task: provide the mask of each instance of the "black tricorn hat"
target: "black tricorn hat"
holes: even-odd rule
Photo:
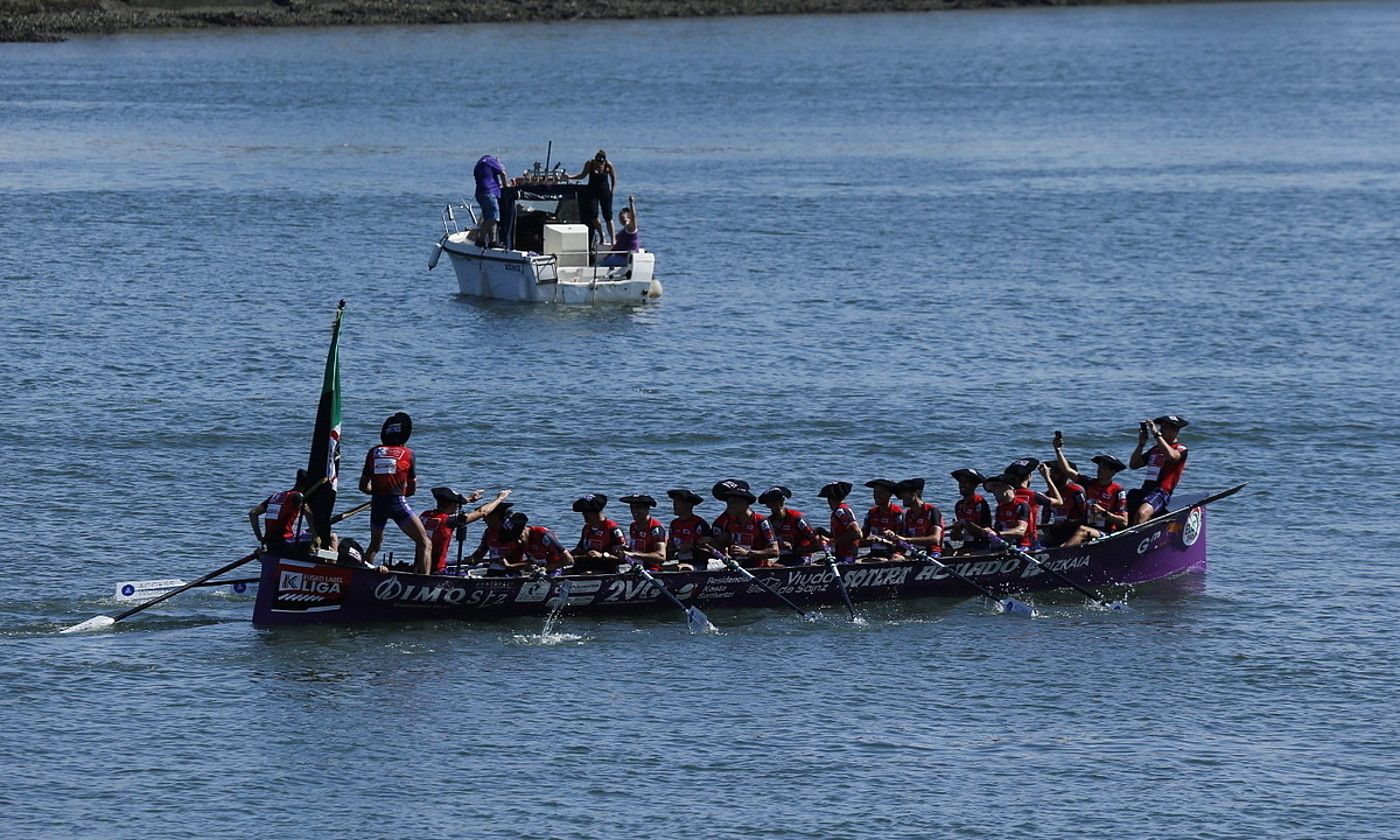
[[[850,482],[843,481],[829,482],[821,488],[818,493],[818,497],[840,500],[846,498],[852,490],[853,486]]]
[[[865,482],[865,486],[872,489],[878,489],[893,493],[897,492],[898,487],[898,483],[889,479],[882,478],[878,478]]]
[[[629,505],[640,504],[650,507],[655,507],[657,503],[653,496],[642,494],[636,494],[619,497],[619,501]]]
[[[1159,425],[1170,425],[1179,429],[1188,426],[1189,422],[1182,416],[1174,414],[1169,414],[1154,419],[1154,422]]]
[[[1010,477],[1014,477],[1018,480],[1023,479],[1033,473],[1039,466],[1041,462],[1037,459],[1033,458],[1021,458],[1007,466],[1002,475]]]
[[[467,497],[449,486],[439,486],[431,489],[431,493],[435,499],[441,502],[454,502],[458,504],[463,504],[467,502]]]
[[[950,473],[951,477],[960,482],[967,481],[973,482],[980,485],[986,481],[986,477],[977,470],[972,468],[960,468]]]
[[[513,537],[518,537],[524,530],[528,522],[528,516],[522,512],[514,512],[504,522],[502,527],[504,532]]]
[[[608,499],[606,495],[597,493],[589,493],[575,500],[572,505],[572,510],[576,512],[601,512],[606,506]]]
[[[726,502],[730,500],[737,499],[750,503],[756,501],[756,496],[750,489],[744,487],[730,490],[725,498]]]
[[[675,500],[681,500],[686,501],[693,505],[697,505],[703,503],[704,499],[698,494],[686,488],[676,488],[667,491],[667,496]]]
[[[792,498],[792,491],[788,487],[780,485],[775,485],[766,490],[757,498],[759,502],[768,503],[770,499],[782,499],[784,500]]]
[[[898,493],[913,492],[922,493],[925,487],[925,479],[921,478],[908,478],[897,483],[896,490]]]
[[[513,504],[512,502],[504,501],[497,504],[492,510],[490,515],[494,515],[504,520],[508,514],[510,514]]]
[[[396,412],[387,418],[382,426],[380,436],[382,444],[390,446],[400,446],[405,445],[411,436],[412,430],[412,419],[406,412]]]
[[[1127,469],[1126,464],[1116,457],[1108,454],[1101,454],[1094,456],[1091,460],[1093,463],[1107,467],[1117,471],[1122,471]]]
[[[715,484],[712,489],[712,494],[714,498],[721,501],[725,501],[731,494],[738,490],[749,491],[749,484],[745,481],[737,479],[726,479]]]
[[[996,483],[1005,485],[1009,487],[1014,487],[1019,483],[1023,476],[1014,475],[1003,473],[985,479],[983,482],[984,486]]]

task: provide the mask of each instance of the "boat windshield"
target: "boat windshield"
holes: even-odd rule
[[[521,212],[539,211],[547,214],[552,217],[558,217],[561,199],[520,199],[517,203]]]

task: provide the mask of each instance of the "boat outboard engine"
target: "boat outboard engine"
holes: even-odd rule
[[[382,444],[389,446],[405,446],[411,436],[412,428],[412,419],[406,412],[397,412],[386,419],[382,427],[380,436]]]

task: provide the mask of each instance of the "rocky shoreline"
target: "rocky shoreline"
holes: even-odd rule
[[[77,34],[104,34],[145,30],[194,29],[233,27],[283,27],[409,24],[431,24],[725,16],[916,11],[1034,6],[1102,5],[1104,0],[590,0],[343,0],[130,0],[0,0],[0,42],[52,42]],[[1162,0],[1126,0],[1130,2],[1158,2]]]

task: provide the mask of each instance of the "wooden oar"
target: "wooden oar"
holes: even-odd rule
[[[248,555],[200,578],[112,617],[99,615],[59,632],[66,634],[106,629],[114,624],[151,607],[187,590],[202,585],[215,578],[258,558],[260,553],[256,552]]]
[[[1032,607],[1010,596],[1003,598],[998,596],[982,585],[963,575],[928,552],[912,544],[899,540],[892,540],[872,535],[871,539],[899,547],[903,551],[930,563],[974,589],[997,605],[999,612],[1029,616],[1034,616],[1034,611]]]
[[[371,506],[372,502],[366,502],[338,514],[333,515],[330,520],[331,524],[335,524],[343,520],[353,516],[367,509]]]
[[[729,568],[745,577],[804,618],[808,617],[807,613],[786,597],[773,588],[764,581],[758,578],[732,558],[711,549],[714,555]]]
[[[697,607],[685,605],[660,581],[641,564],[637,564],[634,568],[647,580],[668,600],[685,614],[688,626],[691,633],[717,632],[704,613]]]
[[[1071,588],[1083,595],[1100,608],[1116,610],[1124,610],[1128,607],[1123,601],[1105,602],[1090,590],[1058,571],[1043,563],[1026,550],[997,536],[993,535],[991,544],[995,547],[1000,547],[1030,563],[1063,582]]]
[[[833,574],[841,596],[848,610],[849,615],[852,621],[856,621],[856,615],[850,595],[841,573],[839,566],[834,558],[829,552],[825,552],[825,564]]]

